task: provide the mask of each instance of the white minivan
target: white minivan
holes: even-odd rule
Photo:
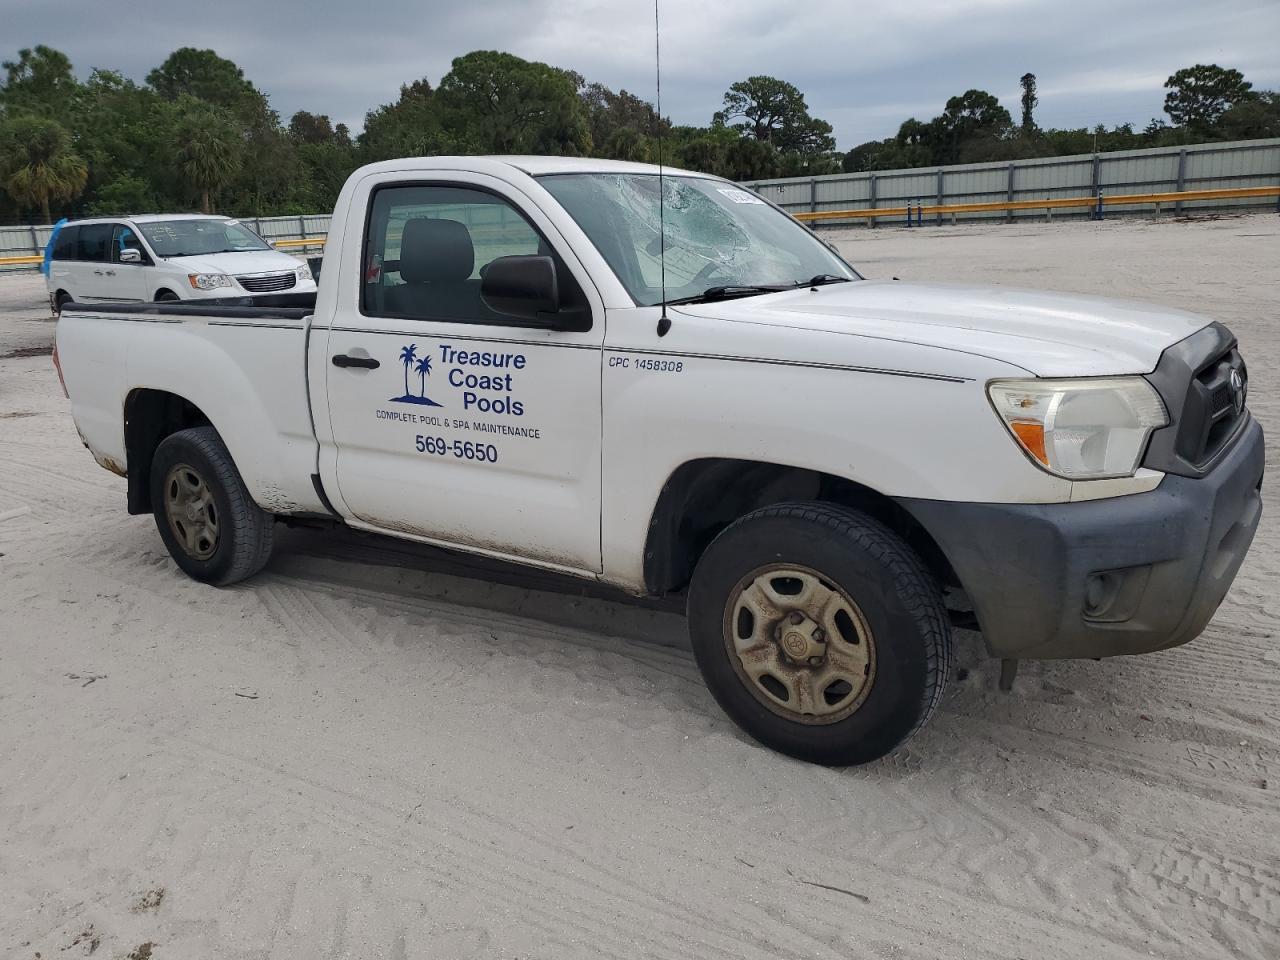
[[[66,302],[138,302],[186,300],[282,293],[315,293],[316,286],[309,266],[294,257],[274,249],[242,222],[217,215],[154,215],[80,220],[64,225],[55,236],[47,280],[51,304],[57,313]]]

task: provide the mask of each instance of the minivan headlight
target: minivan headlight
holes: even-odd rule
[[[304,265],[297,268],[296,273],[298,282],[304,283],[313,279],[310,267],[309,265]]]
[[[189,274],[189,282],[192,288],[202,290],[210,290],[222,287],[229,287],[233,285],[232,277],[227,274]]]
[[[1050,473],[1075,481],[1132,476],[1140,464],[1151,431],[1169,423],[1164,404],[1155,389],[1142,377],[1047,380],[1037,379],[992,381],[987,388],[992,405],[1015,440],[1033,461]]]

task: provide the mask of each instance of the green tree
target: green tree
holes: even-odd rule
[[[652,104],[624,90],[615,92],[599,82],[583,85],[580,97],[592,145],[598,151],[602,151],[618,130],[629,129],[645,137],[657,137],[661,131],[664,136],[670,133],[671,126],[668,120],[660,120]],[[614,157],[613,153],[603,152],[604,156]]]
[[[227,111],[213,105],[184,95],[178,102],[180,114],[175,135],[175,143],[179,166],[186,183],[200,198],[201,210],[206,213],[212,212],[212,194],[232,181],[243,159],[244,143],[240,128]]]
[[[649,140],[634,127],[619,127],[612,131],[600,152],[603,157],[613,159],[640,162],[648,162],[656,156]]]
[[[434,89],[425,78],[402,86],[396,103],[383,105],[367,113],[363,132],[358,139],[362,160],[366,162],[410,156],[429,156],[456,150],[464,152],[444,130],[441,109],[437,103]]]
[[[726,157],[727,146],[722,140],[709,136],[698,136],[675,145],[671,157],[676,165],[682,168],[718,176],[728,176],[728,170]]]
[[[1032,135],[1038,130],[1032,113],[1039,103],[1037,92],[1037,79],[1035,74],[1029,72],[1020,77],[1020,85],[1022,89],[1021,104],[1022,111],[1021,132],[1024,137]]]
[[[337,138],[329,116],[313,114],[306,111],[297,111],[290,120],[289,127],[289,134],[296,142],[306,144],[320,144],[334,142]]]
[[[1223,68],[1215,64],[1197,64],[1178,71],[1169,77],[1164,85],[1169,91],[1165,99],[1164,109],[1175,125],[1188,128],[1198,134],[1206,134],[1212,131],[1228,108],[1250,99],[1252,86],[1239,70]]]
[[[725,175],[730,179],[739,181],[774,178],[780,174],[779,153],[771,143],[750,137],[743,137],[728,145],[725,154]]]
[[[578,93],[579,77],[564,70],[497,51],[475,51],[454,59],[449,73],[442,78],[437,96],[447,127],[458,141],[475,144],[481,151],[497,153],[539,153],[557,155],[585,155],[591,151],[590,137]]]
[[[20,49],[17,61],[4,61],[2,65],[5,75],[4,83],[0,87],[0,103],[10,112],[28,112],[63,120],[78,89],[70,61],[63,53],[44,45],[38,45],[33,48]]]
[[[1255,139],[1280,137],[1280,92],[1270,91],[1260,91],[1245,100],[1235,104],[1222,114],[1219,123],[1219,132],[1224,139]]]
[[[185,47],[171,53],[163,63],[148,73],[146,81],[164,99],[175,102],[184,96],[192,97],[237,113],[244,111],[253,112],[260,108],[265,98],[245,77],[242,69],[233,62],[221,57],[214,50]]]
[[[792,84],[770,76],[758,75],[733,84],[725,94],[722,109],[714,115],[713,124],[731,126],[745,136],[771,144],[779,150],[807,153],[822,153],[834,150],[835,144],[830,124],[810,116],[803,94]]]
[[[95,70],[80,89],[67,120],[80,152],[88,164],[90,173],[86,194],[90,208],[104,213],[143,212],[178,205],[186,194],[186,185],[175,168],[173,156],[175,128],[178,112],[175,105],[161,99],[152,89],[135,84],[112,71]],[[139,182],[147,184],[145,191],[138,188]]]
[[[51,203],[56,202],[66,203],[76,198],[84,189],[88,174],[85,161],[72,150],[70,137],[65,129],[55,121],[43,117],[19,116],[8,121],[0,131],[0,181],[9,195],[20,205],[39,209],[44,223],[52,222]]]

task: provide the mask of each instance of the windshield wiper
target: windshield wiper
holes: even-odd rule
[[[834,283],[851,282],[850,278],[829,274],[819,274],[810,279],[807,283],[801,284],[798,283],[797,286],[807,286],[811,288]]]
[[[666,305],[680,305],[724,300],[795,289],[798,284],[786,283],[788,284],[738,284],[715,286],[708,288],[699,294],[665,301]]]

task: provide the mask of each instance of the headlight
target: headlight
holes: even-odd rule
[[[310,267],[307,265],[303,265],[296,270],[297,278],[299,282],[307,282],[313,280]]]
[[[192,288],[202,290],[210,290],[222,287],[229,287],[233,285],[232,277],[225,274],[189,274],[189,282]]]
[[[1156,390],[1141,376],[1070,380],[1008,380],[989,383],[988,393],[995,410],[1024,451],[1044,470],[1069,479],[1082,480],[1132,476],[1137,469],[1152,430],[1169,424],[1165,408]]]

